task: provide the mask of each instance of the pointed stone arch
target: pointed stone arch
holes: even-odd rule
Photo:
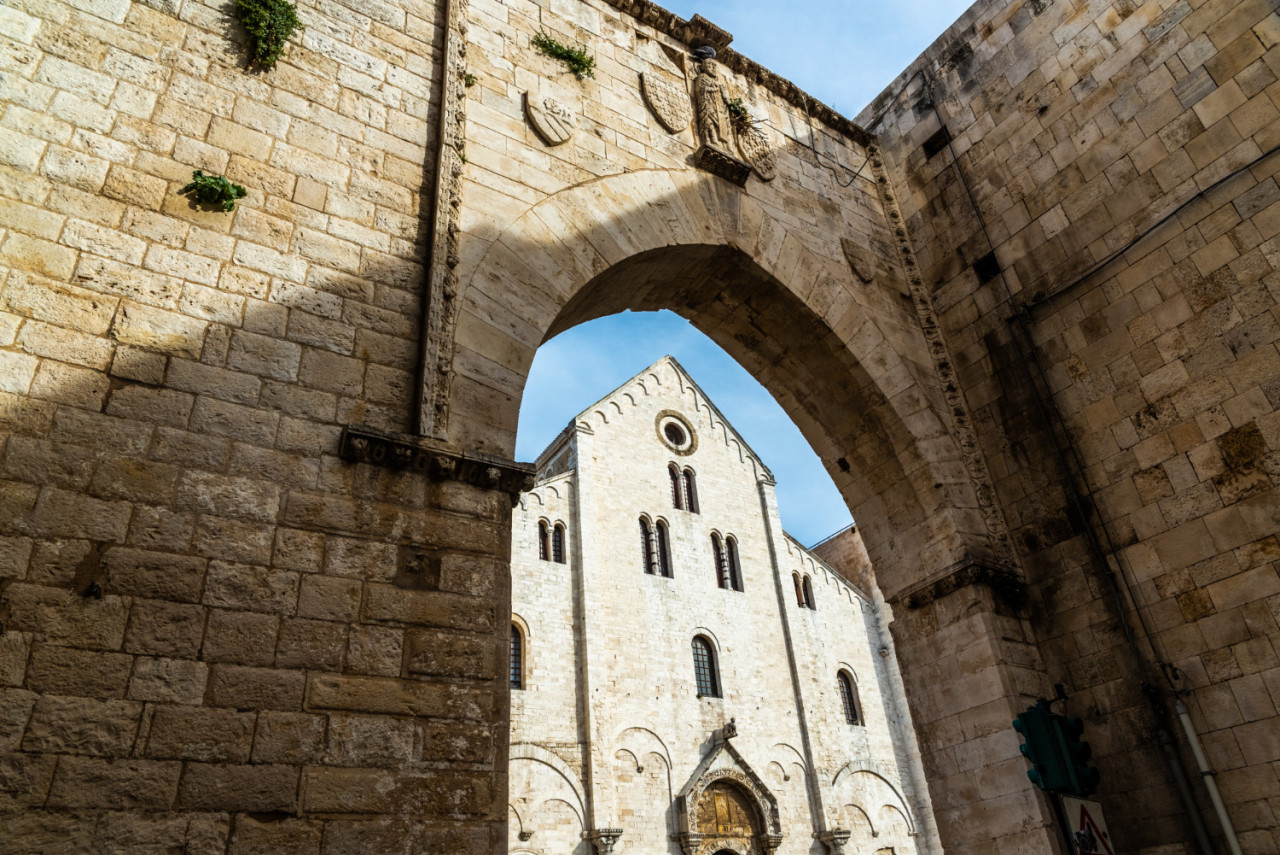
[[[684,316],[732,355],[772,392],[820,456],[862,527],[867,546],[890,595],[962,562],[1007,563],[977,506],[978,490],[958,443],[947,430],[951,412],[934,376],[927,343],[914,310],[904,305],[893,282],[866,284],[852,275],[841,244],[851,227],[834,217],[815,224],[785,215],[754,187],[740,189],[705,173],[653,168],[587,181],[545,197],[486,234],[466,234],[459,271],[458,319],[452,351],[448,438],[462,446],[502,455],[512,453],[522,389],[538,345],[577,323],[626,310],[670,309]]]

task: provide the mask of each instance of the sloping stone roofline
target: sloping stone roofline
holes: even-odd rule
[[[877,142],[874,135],[807,93],[792,82],[728,47],[733,36],[698,14],[688,21],[649,0],[604,0],[611,6],[645,24],[693,48],[708,44],[716,49],[718,61],[746,79],[756,83],[812,117],[864,147],[873,145]]]

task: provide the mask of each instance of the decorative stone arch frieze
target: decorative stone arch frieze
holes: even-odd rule
[[[902,792],[892,784],[889,775],[873,761],[859,760],[846,763],[832,778],[832,787],[839,794],[841,787],[849,786],[857,775],[865,775],[874,779],[892,794],[894,801],[886,801],[885,804],[901,813],[905,820],[910,835],[915,836],[918,832],[916,820],[913,812]],[[870,819],[869,813],[859,805],[861,811]]]
[[[514,765],[517,761],[525,760],[546,766],[553,770],[564,783],[574,799],[573,803],[563,799],[577,815],[584,826],[587,818],[586,803],[582,784],[575,773],[564,760],[550,750],[533,743],[513,743],[509,750],[509,764]],[[537,802],[529,814],[536,813]],[[528,821],[522,817],[522,822]]]

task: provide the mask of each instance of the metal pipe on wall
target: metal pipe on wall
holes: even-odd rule
[[[1214,777],[1216,773],[1209,765],[1198,734],[1191,719],[1188,709],[1182,699],[1178,698],[1175,703],[1176,710],[1200,771],[1201,776],[1221,825],[1231,855],[1243,855],[1235,830],[1218,790]]]

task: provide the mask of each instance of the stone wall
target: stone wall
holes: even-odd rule
[[[1280,295],[1280,194],[1276,182],[1280,136],[1280,17],[1267,2],[1038,2],[979,3],[859,117],[882,140],[922,272],[946,332],[1029,581],[1034,632],[1016,634],[1043,657],[1049,682],[1064,684],[1069,712],[1083,716],[1103,777],[1103,798],[1120,849],[1169,852],[1192,836],[1155,744],[1160,727],[1180,731],[1170,716],[1173,690],[1185,694],[1245,852],[1276,851],[1280,706],[1278,531],[1280,435],[1277,299]],[[961,613],[943,600],[906,619],[953,633]],[[966,775],[944,751],[925,752],[931,775]],[[1006,721],[991,721],[988,740],[1013,741]],[[1204,791],[1195,784],[1210,832],[1220,831]],[[1182,738],[1183,766],[1199,781]],[[993,793],[978,776],[978,793]]]
[[[428,851],[493,852],[503,841],[506,684],[497,677],[506,653],[509,496],[490,489],[339,461],[341,426],[357,422],[404,431],[412,425],[423,251],[420,193],[430,185],[440,30],[433,2],[299,3],[304,28],[272,72],[250,71],[230,3],[20,0],[0,7],[4,46],[0,91],[0,706],[0,835],[23,851],[350,852],[413,845]],[[224,175],[249,189],[233,214],[200,210],[178,193],[197,169]]]

